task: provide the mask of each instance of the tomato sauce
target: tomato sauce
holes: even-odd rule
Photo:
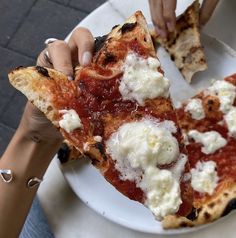
[[[120,172],[115,169],[114,162],[110,160],[110,164],[109,168],[105,173],[104,175],[108,182],[109,182],[118,189],[119,189],[119,191],[131,199],[139,202],[144,203],[145,199],[145,197],[144,193],[141,189],[136,186],[135,182],[134,182],[127,180],[121,180],[120,177]]]
[[[186,146],[188,152],[188,156],[190,168],[195,168],[198,161],[213,161],[217,164],[216,168],[219,179],[218,186],[216,189],[220,186],[221,182],[232,180],[236,182],[236,139],[228,135],[228,131],[227,126],[223,119],[223,114],[219,108],[219,101],[214,101],[214,106],[217,106],[211,111],[206,111],[207,105],[207,96],[204,96],[204,94],[199,94],[198,98],[199,97],[205,104],[204,108],[206,113],[206,117],[201,120],[193,120],[190,115],[184,111],[184,107],[177,110],[178,119],[181,125],[181,127],[187,131],[193,129],[197,130],[201,132],[212,131],[217,131],[223,137],[227,140],[227,144],[223,147],[216,151],[212,154],[206,154],[201,151],[202,144],[196,142],[192,139],[189,140],[190,143]],[[200,193],[194,190],[194,201],[204,200],[210,198],[211,196],[204,193]],[[236,85],[236,74],[225,78],[225,80],[235,85]],[[236,106],[236,100],[233,105]]]
[[[76,110],[80,117],[83,125],[83,130],[78,129],[67,135],[68,138],[81,148],[90,136],[101,135],[105,141],[107,138],[104,134],[104,124],[103,117],[108,114],[115,118],[117,117],[125,122],[131,118],[135,119],[149,116],[156,118],[160,121],[165,120],[171,120],[177,125],[176,120],[177,122],[176,116],[169,99],[161,98],[157,100],[147,100],[144,107],[137,104],[137,102],[127,100],[123,100],[122,96],[119,91],[119,87],[122,76],[122,73],[120,73],[113,75],[111,70],[104,67],[100,67],[93,64],[92,65],[82,70],[78,79],[72,82],[73,88],[78,90],[78,95],[74,92],[75,97],[68,95],[62,98],[57,98],[56,102],[59,108]],[[109,162],[109,166],[104,175],[105,178],[121,192],[131,199],[138,201],[143,203],[145,198],[144,192],[136,186],[135,182],[120,179],[120,173],[115,169],[114,162],[108,158]],[[191,189],[188,191],[188,182],[180,184],[183,190],[182,195],[183,202],[180,209],[179,214],[184,215],[191,211]],[[124,49],[119,52],[120,55],[127,53],[127,48],[132,50],[138,54],[144,57],[147,55],[147,50],[141,45],[135,40],[122,45]],[[181,142],[181,135],[179,129],[175,134],[179,142]],[[98,74],[96,79],[91,72]],[[183,146],[179,149],[182,153]]]
[[[193,198],[193,191],[191,187],[189,180],[188,182],[181,182],[180,186],[181,190],[181,194],[182,204],[180,206],[179,211],[178,209],[177,215],[183,216],[187,216],[192,210]]]

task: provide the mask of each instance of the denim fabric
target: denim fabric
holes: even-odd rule
[[[21,233],[19,237],[22,238],[52,238],[54,237],[47,223],[46,219],[39,202],[38,198],[36,197],[33,203]]]

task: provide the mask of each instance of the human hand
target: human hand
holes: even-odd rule
[[[49,44],[46,49],[41,52],[37,60],[37,65],[44,67],[54,68],[55,69],[62,72],[68,76],[68,80],[73,80],[73,67],[79,64],[83,66],[87,65],[91,62],[93,49],[94,41],[93,37],[89,30],[80,27],[80,28],[75,29],[70,38],[68,43],[61,40],[57,40]],[[22,118],[20,126],[32,137],[41,140],[51,141],[56,140],[62,140],[62,137],[60,133],[45,116],[42,112],[37,109],[34,105],[29,102],[27,102]],[[44,54],[48,51],[49,58]]]
[[[152,20],[155,27],[155,29],[158,35],[163,38],[166,38],[168,32],[172,32],[175,30],[176,20],[175,10],[176,8],[176,0],[149,0],[149,4]],[[200,10],[199,22],[200,26],[204,26],[208,21],[213,13],[216,6],[219,0],[204,0]]]
[[[220,0],[204,0],[200,10],[200,17],[199,22],[200,20],[200,26],[203,26],[208,22],[212,15],[219,1]]]

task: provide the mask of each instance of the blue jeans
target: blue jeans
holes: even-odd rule
[[[39,202],[38,198],[36,197],[33,202],[32,206],[28,215],[25,223],[21,233],[19,237],[22,238],[53,238],[54,236],[51,231],[46,220],[46,218],[43,212]]]

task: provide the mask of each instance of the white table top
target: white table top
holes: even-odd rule
[[[101,238],[118,238],[122,237],[137,238],[153,238],[164,237],[160,235],[150,235],[134,231],[120,226],[106,219],[89,208],[74,194],[65,180],[55,160],[51,164],[45,176],[45,180],[40,187],[38,194],[41,203],[55,236],[59,238],[72,238],[77,237],[88,238],[92,237]],[[103,35],[110,31],[112,26],[123,22],[125,18],[132,14],[137,10],[142,10],[148,21],[151,23],[147,0],[110,0],[92,13],[79,24],[83,26],[88,27],[95,36]],[[208,25],[204,29],[204,31],[223,41],[236,50],[236,33],[234,29],[236,20],[236,1],[221,1]],[[208,238],[217,237],[231,238],[236,237],[235,233],[236,219],[236,212],[220,220],[220,221],[204,229],[193,233],[178,235],[176,237]],[[192,1],[190,0],[181,0],[177,6],[177,14],[181,13]]]

